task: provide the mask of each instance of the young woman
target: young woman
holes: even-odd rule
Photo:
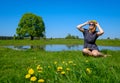
[[[83,33],[84,39],[84,49],[82,50],[83,54],[89,55],[92,56],[96,56],[94,57],[99,56],[106,56],[100,52],[99,51],[99,50],[95,42],[96,42],[96,39],[104,33],[103,29],[100,27],[99,23],[94,20],[90,20],[92,21],[88,21],[84,23],[77,26],[78,29]],[[86,29],[82,27],[86,25],[89,25],[89,29]],[[97,27],[99,31],[96,31],[96,29]]]

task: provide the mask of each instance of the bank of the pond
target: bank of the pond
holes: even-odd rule
[[[43,39],[39,40],[0,40],[0,46],[13,45],[39,45],[54,44],[69,44],[67,45],[76,44],[80,44],[81,45],[82,44],[83,46],[83,39],[48,39],[44,40]],[[108,39],[110,40],[104,39],[105,40],[100,39],[102,40],[98,40],[95,42],[99,45],[106,46],[120,46],[120,42],[119,44],[120,40],[112,40]]]
[[[120,66],[120,51],[115,51],[105,50],[102,52],[108,54],[112,55],[112,56],[104,58],[96,58],[83,56],[81,51],[70,51],[52,52],[47,52],[43,51],[31,50],[22,51],[14,50],[7,48],[1,48],[0,46],[0,82],[3,83],[29,83],[33,81],[35,81],[35,83],[37,83],[39,79],[43,79],[45,82],[46,83],[84,83],[88,82],[93,83],[119,83],[120,81],[120,70],[119,72]],[[30,74],[30,77],[26,78],[26,74],[28,74],[28,70]],[[31,80],[33,76],[37,78],[36,80]],[[32,72],[29,71],[32,68]],[[35,72],[32,74],[33,70]],[[39,70],[40,68],[40,72]]]

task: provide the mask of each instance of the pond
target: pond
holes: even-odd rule
[[[28,46],[30,45],[22,46],[5,46],[6,48],[10,48],[16,50],[23,50],[34,49],[48,51],[68,51],[75,50],[73,51],[82,50],[83,49],[83,45],[66,45],[62,44],[64,45],[56,44],[58,45],[54,44],[49,44],[51,45],[47,45],[35,46]],[[119,47],[115,46],[98,46],[100,50],[120,50],[120,45]]]

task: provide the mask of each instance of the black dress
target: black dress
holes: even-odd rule
[[[92,33],[90,33],[88,29],[84,29],[83,35],[84,37],[84,48],[88,48],[90,51],[94,50],[98,50],[99,52],[99,50],[96,44],[95,44],[97,37],[98,39],[97,31],[96,31]]]

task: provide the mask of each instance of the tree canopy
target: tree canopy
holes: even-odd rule
[[[16,32],[19,37],[23,37],[28,36],[26,37],[30,36],[32,41],[34,38],[35,37],[44,37],[45,35],[45,26],[43,21],[41,17],[31,13],[27,13],[25,14],[24,14],[20,20],[20,21],[16,30]]]

